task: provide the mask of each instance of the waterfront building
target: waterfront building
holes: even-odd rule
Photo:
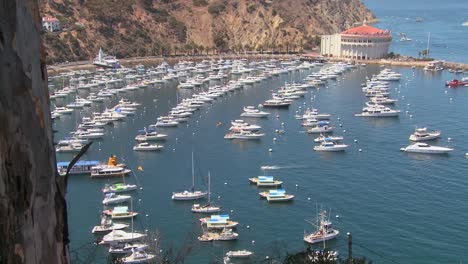
[[[335,57],[351,59],[360,59],[364,60],[375,59],[379,59],[385,57],[388,53],[392,38],[390,31],[380,29],[364,24],[361,26],[355,27],[334,35],[323,35],[321,39],[321,55],[329,57]]]
[[[42,23],[44,30],[46,30],[52,32],[60,31],[61,29],[60,21],[56,18],[52,17],[43,17],[42,19]]]

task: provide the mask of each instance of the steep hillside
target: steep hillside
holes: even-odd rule
[[[57,33],[44,33],[44,42],[47,49],[49,62],[55,62],[91,59],[100,47],[120,57],[201,52],[211,52],[215,50],[297,50],[308,49],[315,44],[315,34],[332,33],[345,29],[365,20],[369,21],[375,18],[360,0],[181,0],[39,0],[43,16],[55,16],[61,21],[64,31]]]

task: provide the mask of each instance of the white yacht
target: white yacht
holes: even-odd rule
[[[416,143],[400,149],[400,150],[406,152],[416,153],[435,154],[446,154],[454,150],[452,148],[436,146],[432,146],[425,143]]]
[[[334,128],[333,126],[330,126],[328,121],[318,121],[317,123],[306,131],[308,133],[328,133],[333,132]]]
[[[326,141],[334,141],[334,142],[343,140],[343,137],[339,136],[327,136],[323,134],[320,135],[320,136],[314,139],[314,142],[319,143]]]
[[[135,151],[157,151],[163,149],[164,147],[163,145],[153,144],[151,144],[147,142],[141,142],[134,146],[133,149]]]
[[[233,258],[248,258],[252,256],[253,254],[253,252],[246,250],[239,250],[235,251],[229,251],[226,253],[226,257]]]
[[[121,177],[126,175],[132,171],[123,167],[107,165],[98,165],[100,166],[96,166],[91,169],[91,177],[99,178],[106,177]]]
[[[241,115],[243,117],[259,117],[259,118],[263,117],[267,117],[271,114],[270,113],[257,109],[253,106],[247,106],[243,108],[243,112],[244,111]]]
[[[152,263],[156,256],[155,254],[146,253],[145,249],[139,248],[135,248],[137,249],[133,249],[132,254],[128,256],[121,258],[121,262],[125,264],[129,264],[146,263]]]
[[[58,113],[59,114],[70,114],[75,110],[70,108],[64,107],[55,107],[54,112]]]
[[[110,219],[129,219],[137,216],[139,214],[136,212],[132,212],[128,210],[128,206],[117,206],[112,209],[108,209],[103,211],[104,214],[110,217],[112,218]]]
[[[278,96],[273,96],[273,98],[265,101],[263,104],[264,107],[277,108],[287,108],[292,102],[292,100],[283,98]]]
[[[108,234],[103,237],[100,243],[100,244],[119,243],[136,241],[146,237],[146,234],[139,233],[135,232],[126,232],[122,230],[113,230]]]
[[[113,243],[109,245],[109,253],[112,254],[123,254],[127,255],[131,254],[134,250],[138,248],[145,249],[149,246],[148,245],[143,243]]]
[[[157,131],[153,130],[146,131],[146,129],[145,129],[142,134],[137,135],[135,138],[135,140],[140,142],[149,141],[157,141],[164,140],[169,136],[166,134],[158,133]]]
[[[258,140],[262,138],[265,134],[264,133],[239,130],[241,131],[237,131],[231,132],[229,133],[224,136],[225,139],[239,139],[254,140]]]
[[[129,201],[131,198],[131,196],[129,195],[117,195],[114,193],[107,193],[105,196],[105,197],[102,202],[103,205],[117,204]]]
[[[310,244],[313,244],[318,243],[336,238],[339,234],[339,230],[333,229],[332,224],[328,219],[326,211],[321,211],[318,216],[317,220],[318,222],[316,231],[312,233],[305,233],[304,236],[304,241]]]
[[[120,183],[114,183],[116,184],[108,185],[106,184],[104,188],[102,190],[103,193],[120,193],[132,191],[137,189],[137,185],[132,184]]]
[[[314,150],[317,151],[332,152],[343,151],[349,146],[345,144],[340,144],[335,142],[331,140],[326,139],[319,145],[314,147]]]
[[[80,152],[84,145],[80,143],[74,142],[72,143],[66,144],[57,146],[56,148],[56,152],[64,152],[73,153]]]
[[[239,235],[236,233],[232,231],[234,230],[227,228],[225,228],[219,235],[217,239],[217,240],[222,241],[228,241],[235,240],[237,239]]]
[[[367,106],[363,108],[362,113],[358,114],[355,114],[355,116],[360,117],[398,117],[400,112],[400,110],[395,110],[385,106],[368,102],[366,104]]]
[[[436,139],[440,137],[441,133],[440,131],[432,131],[428,132],[426,127],[422,127],[424,128],[416,128],[414,133],[411,136],[410,134],[409,140],[418,142],[419,141],[423,141]]]
[[[379,94],[369,98],[370,101],[376,104],[385,105],[395,104],[398,100],[396,99],[392,99],[385,96]]]
[[[151,126],[160,127],[176,127],[179,123],[171,117],[167,116],[169,117],[159,117],[155,125],[151,125]]]
[[[97,57],[93,60],[93,63],[95,66],[109,68],[120,68],[120,62],[115,56],[111,56],[104,53],[100,47]]]
[[[257,131],[261,129],[261,126],[247,123],[242,120],[235,120],[230,122],[232,126],[228,129],[231,131],[238,131],[242,130],[245,131],[249,131],[253,132]]]

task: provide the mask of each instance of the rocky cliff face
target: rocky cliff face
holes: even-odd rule
[[[42,15],[55,16],[60,20],[65,31],[58,33],[44,33],[44,39],[50,61],[79,60],[90,59],[101,47],[119,57],[170,54],[185,52],[204,52],[216,50],[299,50],[311,48],[316,43],[315,35],[341,31],[365,20],[369,21],[374,19],[373,15],[360,0],[191,0],[40,0]]]
[[[47,86],[47,76],[44,51],[41,45],[39,8],[36,0],[9,0],[0,2],[0,201],[0,263],[9,264],[36,264],[45,263],[64,264],[69,263],[67,218],[64,188],[63,182],[57,173]]]

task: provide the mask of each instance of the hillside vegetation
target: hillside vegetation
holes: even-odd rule
[[[51,33],[45,32],[43,36],[49,63],[67,61],[91,59],[101,47],[105,50],[120,57],[150,56],[151,55],[210,52],[220,51],[261,50],[299,51],[313,47],[317,42],[316,35],[341,31],[365,20],[369,21],[374,19],[373,15],[360,0],[183,0],[40,0],[42,16],[53,16],[58,18],[65,29],[61,32]]]

